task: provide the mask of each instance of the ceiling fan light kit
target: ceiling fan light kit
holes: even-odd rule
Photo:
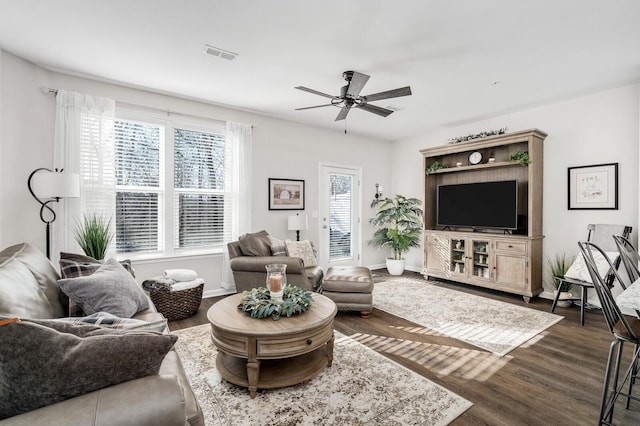
[[[347,81],[347,85],[341,87],[340,94],[335,96],[321,92],[302,86],[295,87],[296,89],[304,91],[331,99],[330,103],[308,107],[298,108],[295,110],[304,110],[330,106],[335,106],[341,108],[335,120],[336,121],[345,120],[351,108],[359,108],[383,117],[390,115],[394,110],[369,104],[369,102],[385,99],[412,95],[410,86],[395,89],[364,96],[360,96],[360,93],[371,76],[353,71],[344,71],[343,78]]]

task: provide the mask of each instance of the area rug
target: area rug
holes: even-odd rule
[[[521,345],[562,319],[562,316],[527,308],[441,287],[423,280],[404,278],[396,278],[376,283],[373,291],[374,307],[451,337],[458,339],[499,355],[504,355]]]
[[[176,347],[203,412],[208,426],[229,425],[396,425],[447,425],[471,406],[470,402],[440,386],[392,361],[350,338],[336,332],[333,364],[311,380],[301,384],[279,389],[259,390],[257,397],[251,400],[247,389],[228,383],[220,377],[215,367],[217,352],[211,341],[209,324],[172,332],[179,337]]]

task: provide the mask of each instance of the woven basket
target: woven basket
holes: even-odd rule
[[[158,311],[164,315],[168,321],[178,320],[186,318],[196,314],[201,303],[204,284],[202,284],[197,287],[171,292],[167,289],[151,290],[149,294],[151,299]]]

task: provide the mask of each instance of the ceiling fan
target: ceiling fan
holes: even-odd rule
[[[298,108],[295,110],[304,110],[329,106],[335,106],[341,108],[335,120],[335,121],[344,120],[347,116],[351,108],[358,108],[385,117],[386,117],[395,111],[370,104],[368,102],[391,98],[411,95],[411,89],[409,86],[364,96],[359,95],[370,76],[353,71],[344,71],[343,78],[347,81],[347,85],[341,87],[340,95],[334,96],[302,86],[294,87],[297,89],[332,99],[329,104]]]

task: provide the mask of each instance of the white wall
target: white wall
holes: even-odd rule
[[[422,157],[418,151],[423,148],[446,144],[449,138],[505,127],[512,131],[536,128],[548,133],[544,146],[544,186],[543,209],[544,257],[553,256],[557,253],[578,254],[577,241],[586,238],[586,226],[590,223],[615,223],[631,225],[634,229],[633,242],[637,243],[638,215],[639,102],[638,85],[631,85],[556,103],[462,125],[436,129],[423,135],[394,143],[392,168],[393,188],[408,195],[423,197],[422,193],[424,184]],[[567,167],[619,162],[619,210],[567,210]],[[412,268],[422,268],[422,251],[413,250],[409,258]]]
[[[44,226],[38,217],[39,206],[27,191],[26,182],[29,173],[39,167],[52,167],[52,155],[55,100],[53,96],[42,92],[42,87],[70,90],[111,98],[117,102],[138,105],[227,121],[234,121],[253,124],[253,230],[265,229],[273,235],[290,238],[295,236],[286,230],[286,218],[292,212],[267,210],[268,177],[304,179],[306,183],[306,212],[309,216],[310,229],[301,236],[318,243],[318,221],[312,218],[312,212],[318,210],[318,171],[320,162],[346,165],[363,168],[363,239],[368,240],[373,232],[367,221],[372,215],[368,200],[373,197],[376,182],[386,185],[390,185],[390,143],[331,130],[298,124],[252,113],[77,77],[45,70],[6,52],[0,52],[0,103],[2,111],[0,170],[2,174],[0,193],[3,203],[0,219],[0,248],[26,240],[44,250]],[[205,292],[215,295],[219,288],[221,277],[221,255],[182,259],[168,259],[160,261],[134,262],[139,280],[158,275],[166,268],[193,268],[206,280]],[[383,264],[386,253],[368,247],[365,242],[363,246],[362,265]]]
[[[2,112],[3,110],[2,91],[3,93],[2,64],[3,52],[0,48],[0,159],[4,158],[3,147],[3,130],[2,132],[3,124],[3,116]],[[1,190],[3,183],[6,179],[3,169],[3,163],[4,162],[0,161],[0,190]],[[3,229],[0,225],[0,241],[4,240],[3,239]],[[0,224],[2,223],[3,211],[0,207]]]

